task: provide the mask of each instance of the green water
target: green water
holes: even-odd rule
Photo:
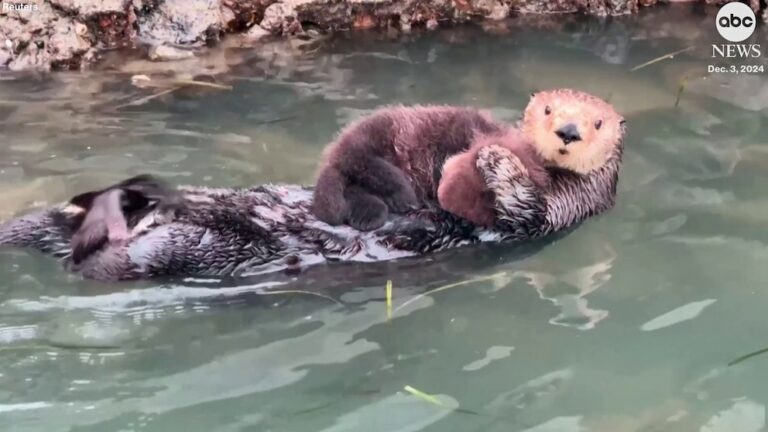
[[[560,17],[542,25],[455,29],[407,36],[359,35],[336,38],[289,52],[284,44],[258,49],[238,47],[236,40],[191,64],[168,65],[108,60],[106,71],[46,76],[0,74],[0,219],[139,173],[154,173],[177,183],[223,186],[276,182],[311,183],[321,149],[347,121],[387,103],[450,103],[490,107],[499,118],[515,120],[532,90],[557,86],[578,87],[610,99],[628,119],[627,151],[616,208],[539,251],[523,253],[503,247],[470,248],[402,262],[317,268],[293,280],[282,280],[277,294],[258,296],[263,280],[222,284],[212,281],[103,285],[65,274],[49,259],[16,251],[0,251],[0,430],[5,431],[532,431],[763,431],[766,421],[768,355],[727,367],[732,358],[767,347],[768,261],[768,128],[765,117],[767,75],[712,76],[690,82],[676,110],[675,98],[682,75],[706,71],[715,34],[713,19],[661,8],[632,17],[599,22]],[[147,100],[164,89],[133,87],[130,75],[151,73],[165,68],[233,86],[233,90],[181,89]],[[632,73],[629,69],[657,56],[692,45],[696,49]],[[393,317],[388,320],[383,288],[388,278],[394,283]],[[437,406],[403,391],[406,385],[436,396],[445,406]],[[762,27],[754,39],[768,49]],[[428,295],[423,292],[464,282]]]

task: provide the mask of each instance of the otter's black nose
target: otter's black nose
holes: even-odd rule
[[[567,145],[574,141],[578,141],[582,140],[577,127],[574,123],[570,123],[558,129],[555,133],[562,140],[565,145]]]

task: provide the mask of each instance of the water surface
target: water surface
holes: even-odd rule
[[[48,76],[0,74],[0,219],[139,173],[153,173],[178,184],[230,186],[275,182],[311,183],[321,149],[343,124],[382,105],[394,103],[451,103],[491,108],[500,119],[516,120],[531,91],[557,86],[578,87],[610,99],[629,120],[626,160],[616,208],[540,249],[483,246],[390,263],[321,266],[293,279],[230,281],[195,280],[104,285],[65,274],[52,260],[22,252],[0,251],[0,430],[27,431],[532,431],[764,431],[768,357],[756,357],[728,368],[728,361],[768,345],[765,320],[768,243],[768,146],[763,95],[767,84],[764,75],[693,79],[675,109],[679,80],[706,70],[714,35],[713,19],[674,9],[658,9],[636,16],[602,22],[568,17],[482,29],[470,27],[409,35],[348,35],[290,49],[283,43],[254,50],[232,40],[193,63],[106,62],[105,70]],[[170,76],[220,82],[234,89],[182,88],[161,95],[168,87],[138,88],[130,78],[143,73],[156,79],[159,69]],[[694,44],[694,50],[635,72],[629,69],[650,59]],[[436,396],[446,406],[437,406],[402,391],[407,385]],[[394,315],[388,320],[384,298],[386,280],[394,284]],[[765,44],[767,34],[761,27],[754,39]]]

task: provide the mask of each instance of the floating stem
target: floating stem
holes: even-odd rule
[[[131,101],[117,106],[115,109],[118,109],[130,106],[137,106],[145,104],[152,100],[160,97],[170,93],[179,89],[181,87],[171,87],[173,88],[166,89],[154,94]]]
[[[265,291],[259,294],[264,295],[291,294],[302,294],[319,297],[328,300],[337,304],[341,306],[344,304],[330,296],[319,293],[309,291],[299,290],[268,290],[270,291]]]
[[[446,405],[434,396],[426,393],[414,388],[407,384],[404,388],[405,391],[425,401],[437,406],[446,407]]]
[[[231,90],[234,88],[230,85],[226,85],[215,83],[203,81],[192,80],[178,79],[173,80],[173,84],[178,85],[196,86],[209,88],[223,90]]]
[[[741,356],[731,361],[726,365],[728,366],[733,366],[746,360],[753,357],[763,354],[768,353],[768,348],[765,348],[758,350]]]
[[[504,272],[500,272],[487,276],[479,277],[450,284],[439,287],[414,297],[405,302],[396,308],[394,311],[395,312],[402,309],[409,304],[414,302],[428,295],[443,291],[460,286],[477,282],[488,280],[492,280],[497,278],[505,274]]]
[[[630,72],[633,72],[651,65],[664,60],[674,58],[674,56],[694,49],[694,46],[690,46],[685,48],[669,53],[653,59],[634,67],[634,68],[630,69]]]
[[[680,79],[680,83],[678,89],[674,107],[677,108],[682,97],[682,95],[688,84],[692,79],[703,77],[702,72],[692,71],[687,73]]]

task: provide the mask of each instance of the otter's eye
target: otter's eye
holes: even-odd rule
[[[597,120],[595,123],[595,129],[599,130],[601,128],[602,124],[602,120]]]
[[[551,114],[551,108],[548,106],[546,106],[544,111],[545,115],[547,115]]]

